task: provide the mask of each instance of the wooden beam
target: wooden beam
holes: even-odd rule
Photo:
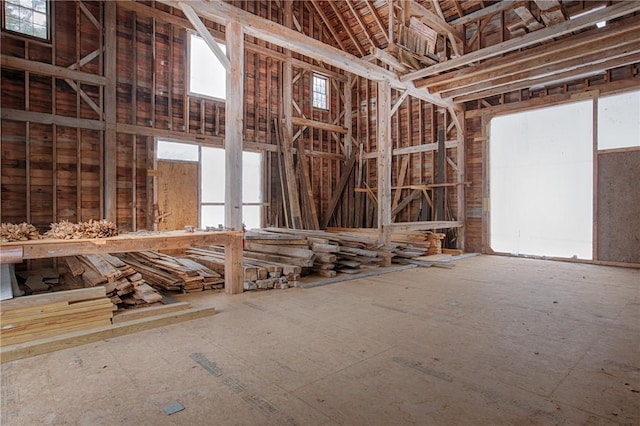
[[[400,62],[396,58],[385,51],[376,47],[372,47],[370,51],[371,52],[369,56],[371,58],[377,59],[393,68],[402,73],[408,72],[408,68]]]
[[[106,77],[45,63],[1,54],[0,57],[0,65],[1,67],[30,72],[36,74],[50,76],[63,79],[69,79],[98,86],[104,86],[108,82]]]
[[[457,228],[463,226],[462,222],[458,221],[424,221],[422,222],[406,222],[396,223],[390,224],[391,231],[405,231],[410,230],[414,231],[419,230],[432,230],[453,228]]]
[[[2,108],[0,111],[0,116],[2,119],[22,122],[29,122],[41,124],[54,125],[64,127],[77,128],[102,131],[105,130],[105,123],[99,120],[83,119],[73,117],[69,117],[51,114],[20,110],[8,108]]]
[[[393,209],[391,213],[393,218],[395,218],[399,212],[403,210],[406,207],[415,199],[419,197],[422,193],[422,191],[418,189],[415,189],[406,197],[394,208]]]
[[[640,21],[624,20],[612,24],[601,30],[585,32],[560,41],[555,42],[552,49],[545,45],[510,54],[502,58],[495,58],[478,65],[429,78],[418,83],[421,86],[425,86],[433,93],[438,93],[452,89],[457,89],[492,78],[505,77],[519,71],[530,70],[584,55],[601,51],[605,51],[620,44],[637,40],[636,34],[640,29]]]
[[[409,90],[411,96],[441,106],[452,106],[459,110],[459,107],[451,102],[430,94],[425,90],[420,90],[411,82],[401,82],[394,73],[377,66],[357,57],[302,34],[291,29],[242,10],[230,4],[216,0],[211,2],[195,1],[189,3],[199,15],[213,21],[225,25],[231,18],[245,23],[245,34],[279,46],[368,79],[389,81],[395,90]],[[174,0],[158,0],[161,2],[177,8],[178,1]]]
[[[231,21],[226,25],[227,49],[230,64],[227,73],[226,83],[225,126],[225,222],[226,227],[233,230],[242,230],[242,208],[243,194],[242,190],[243,162],[242,156],[244,123],[243,124],[244,86],[244,38],[243,27],[238,21]]]
[[[214,54],[216,57],[227,71],[230,69],[230,62],[226,55],[222,50],[207,28],[193,9],[184,1],[179,3],[182,11]]]
[[[527,2],[520,0],[503,0],[489,6],[484,7],[476,11],[466,15],[458,19],[449,22],[449,24],[455,27],[483,19],[487,17],[503,11],[508,10],[519,4],[524,4]]]
[[[117,45],[116,23],[117,15],[115,2],[104,2],[104,9],[104,40],[105,51],[104,74],[106,78],[104,93],[105,130],[103,134],[104,154],[104,179],[103,183],[104,193],[104,205],[103,217],[117,224],[117,135],[116,131],[117,113]]]
[[[390,231],[389,226],[391,223],[391,193],[392,179],[391,175],[392,157],[391,124],[391,87],[389,83],[385,81],[378,82],[377,109],[377,145],[378,155],[377,159],[378,193],[378,227],[379,239],[381,243],[386,244],[390,243]]]
[[[397,148],[393,149],[392,154],[394,156],[417,153],[426,152],[437,151],[438,147],[438,143],[432,143],[428,144],[424,144],[407,147]],[[363,159],[370,159],[377,158],[378,154],[377,152],[371,152],[363,155]],[[457,147],[457,143],[456,139],[451,141],[446,141],[445,146],[448,149]]]
[[[630,14],[640,10],[640,2],[621,2],[590,14],[527,34],[521,37],[514,38],[438,64],[401,76],[401,81],[411,81],[444,72],[476,62],[484,60],[516,50],[547,41],[594,25],[599,22],[613,19]]]
[[[462,33],[446,22],[443,18],[438,16],[416,1],[410,1],[410,8],[411,14],[419,16],[423,22],[437,32],[441,34],[447,35],[451,34],[456,41],[462,43],[465,39]]]
[[[403,157],[400,167],[400,169],[397,181],[397,186],[401,186],[405,184],[404,183],[410,158],[410,154]],[[394,222],[397,214],[397,212],[394,213],[397,207],[401,197],[402,189],[398,188],[394,194],[393,201],[391,206],[392,210],[392,214],[391,221]]]
[[[457,163],[458,167],[456,171],[456,177],[458,185],[456,188],[456,220],[463,224],[462,229],[458,229],[456,241],[458,249],[465,250],[466,240],[465,236],[466,230],[465,224],[466,222],[466,204],[465,189],[464,185],[466,177],[465,171],[466,167],[465,163],[466,159],[465,148],[465,136],[466,132],[464,112],[459,112],[457,117],[461,127],[457,129]]]
[[[292,117],[292,124],[294,125],[305,126],[325,130],[342,134],[346,134],[347,130],[345,127],[333,124],[305,118],[301,117]]]
[[[455,100],[460,102],[493,96],[501,93],[544,85],[550,85],[576,78],[581,75],[589,75],[607,70],[640,62],[640,51],[636,49],[631,55],[626,54],[622,56],[611,59],[606,59],[602,62],[593,64],[589,64],[545,77],[529,80],[520,81],[502,86],[460,96]]]

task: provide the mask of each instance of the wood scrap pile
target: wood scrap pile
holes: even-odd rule
[[[51,229],[44,234],[44,237],[56,239],[86,239],[105,238],[119,235],[117,225],[112,222],[105,220],[94,220],[92,219],[87,222],[73,223],[67,221],[63,221],[51,224]]]
[[[442,254],[442,242],[447,234],[428,231],[403,230],[405,231],[393,231],[391,234],[391,242],[407,245],[416,248],[422,248],[427,250],[427,255]],[[342,233],[365,236],[369,238],[376,238],[378,234],[377,229],[367,228],[333,228],[329,227],[326,232],[337,233]]]
[[[224,281],[219,273],[190,259],[175,257],[154,251],[143,251],[118,255],[120,260],[137,270],[148,283],[157,289],[173,291],[190,292],[223,288]]]
[[[244,290],[285,289],[293,286],[297,286],[302,270],[302,266],[267,261],[253,258],[243,257],[243,270]],[[187,249],[186,253],[189,258],[223,275],[225,262],[224,253],[224,248],[214,246],[205,248],[195,248]]]
[[[7,242],[24,241],[40,239],[41,237],[36,227],[31,224],[24,222],[19,224],[3,223],[0,226],[0,242]]]
[[[16,344],[92,328],[111,325],[111,321],[115,307],[107,296],[104,287],[99,287],[21,297],[10,300],[3,301],[0,316],[0,341],[2,346]]]
[[[162,296],[145,282],[141,273],[136,270],[113,255],[105,254],[91,254],[93,255],[72,256],[63,258],[67,270],[63,275],[65,282],[71,287],[76,288],[101,286],[105,287],[107,295],[113,303],[122,307],[155,303],[162,300]]]

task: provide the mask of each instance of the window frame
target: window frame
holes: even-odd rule
[[[187,30],[188,43],[187,50],[188,52],[186,60],[186,64],[187,94],[192,97],[209,100],[220,102],[226,102],[227,92],[226,94],[227,75],[226,71],[224,74],[225,82],[224,80],[225,88],[225,97],[223,98],[201,93],[193,91],[191,78],[192,74],[192,37],[196,37],[202,40],[204,40],[196,31]],[[216,39],[217,44],[224,46],[226,52],[226,44],[220,42]],[[212,51],[211,53],[218,62],[222,66],[218,59]]]
[[[14,30],[7,27],[7,1],[11,2],[11,4],[22,8],[34,11],[38,13],[43,13],[38,11],[33,8],[27,8],[19,4],[13,3],[18,0],[6,0],[2,2],[2,14],[1,18],[2,24],[2,30],[9,34],[21,37],[25,37],[43,43],[51,43],[51,35],[52,31],[51,24],[51,19],[53,6],[53,2],[50,0],[45,0],[46,10],[44,14],[46,19],[45,24],[46,37],[41,37],[36,35]]]
[[[328,75],[322,74],[318,72],[313,72],[311,80],[311,103],[312,108],[324,111],[330,111],[330,78]],[[316,79],[323,80],[325,83],[325,93],[315,91],[316,84]],[[320,95],[324,96],[325,105],[324,107],[316,105],[316,92]]]

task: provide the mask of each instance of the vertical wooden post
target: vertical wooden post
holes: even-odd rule
[[[236,21],[232,21],[227,24],[226,31],[227,53],[230,60],[230,67],[227,73],[227,92],[225,116],[225,156],[226,162],[225,173],[226,179],[225,202],[225,227],[235,230],[242,230],[242,174],[243,124],[244,42],[242,25]]]
[[[457,209],[456,220],[464,225],[457,230],[457,248],[461,250],[465,250],[466,218],[466,208],[465,187],[464,183],[465,179],[465,134],[466,130],[465,123],[464,112],[459,112],[457,115],[460,126],[457,130],[457,163],[458,167],[457,176]]]
[[[436,180],[436,184],[444,184],[446,177],[445,171],[446,157],[445,132],[444,129],[438,129],[437,169]],[[435,210],[436,214],[435,221],[445,221],[445,189],[442,185],[435,189]],[[446,128],[446,121],[443,126]]]
[[[116,49],[117,45],[116,38],[116,2],[104,2],[105,13],[104,26],[104,39],[105,55],[104,74],[106,78],[104,105],[105,130],[103,139],[104,145],[104,180],[103,184],[104,192],[104,206],[103,217],[116,223],[117,181],[117,161],[116,154],[117,150],[116,119],[117,100],[116,95]]]
[[[242,184],[242,170],[243,135],[244,125],[243,121],[244,77],[244,35],[242,25],[236,21],[232,21],[227,24],[226,29],[227,54],[230,60],[230,66],[227,72],[225,123],[225,177],[226,181],[225,194],[225,227],[238,231],[242,230],[242,203],[243,199]],[[225,249],[225,290],[229,295],[243,292],[242,246],[241,238],[233,237]]]
[[[391,174],[392,156],[391,125],[391,119],[390,115],[391,107],[391,87],[388,81],[378,81],[377,111],[377,147],[378,153],[377,160],[378,182],[378,223],[379,241],[387,245],[390,241],[391,207],[391,192],[392,178]]]

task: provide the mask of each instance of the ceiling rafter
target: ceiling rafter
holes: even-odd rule
[[[359,14],[355,9],[352,4],[351,0],[345,0],[345,1],[354,17],[357,22],[363,31],[364,34],[368,41],[372,47],[377,47],[372,36],[367,29]]]
[[[635,12],[640,10],[640,2],[622,2],[605,8],[587,15],[549,27],[481,49],[433,66],[412,72],[402,77],[401,81],[412,81],[447,71],[510,52],[540,43],[592,26],[601,21],[615,19]]]
[[[374,18],[375,21],[379,27],[381,31],[381,33],[384,37],[386,40],[388,44],[389,42],[389,38],[387,33],[387,29],[382,21],[382,19],[376,8],[371,2],[370,0],[365,0],[365,3]]]
[[[394,90],[409,90],[410,95],[418,99],[453,110],[459,110],[461,107],[448,100],[444,100],[440,96],[430,94],[426,89],[419,89],[411,82],[401,82],[394,73],[358,57],[293,30],[277,23],[245,11],[228,3],[217,0],[204,2],[195,0],[189,2],[199,15],[214,22],[225,25],[231,20],[243,21],[245,34],[299,53],[310,58],[321,60],[327,64],[365,78],[377,81],[388,81]],[[179,9],[179,1],[173,0],[158,0],[156,1]]]
[[[342,41],[331,24],[328,18],[321,7],[317,4],[317,0],[311,0],[310,2],[320,16],[322,21],[324,25],[329,31],[333,37],[336,41],[339,47],[343,50],[345,50],[345,46],[343,45]]]
[[[333,11],[343,27],[345,31],[349,36],[361,56],[365,56],[366,52],[356,35],[353,32],[351,28],[345,20],[340,11],[335,5],[335,0],[328,0],[324,2],[328,4]]]

